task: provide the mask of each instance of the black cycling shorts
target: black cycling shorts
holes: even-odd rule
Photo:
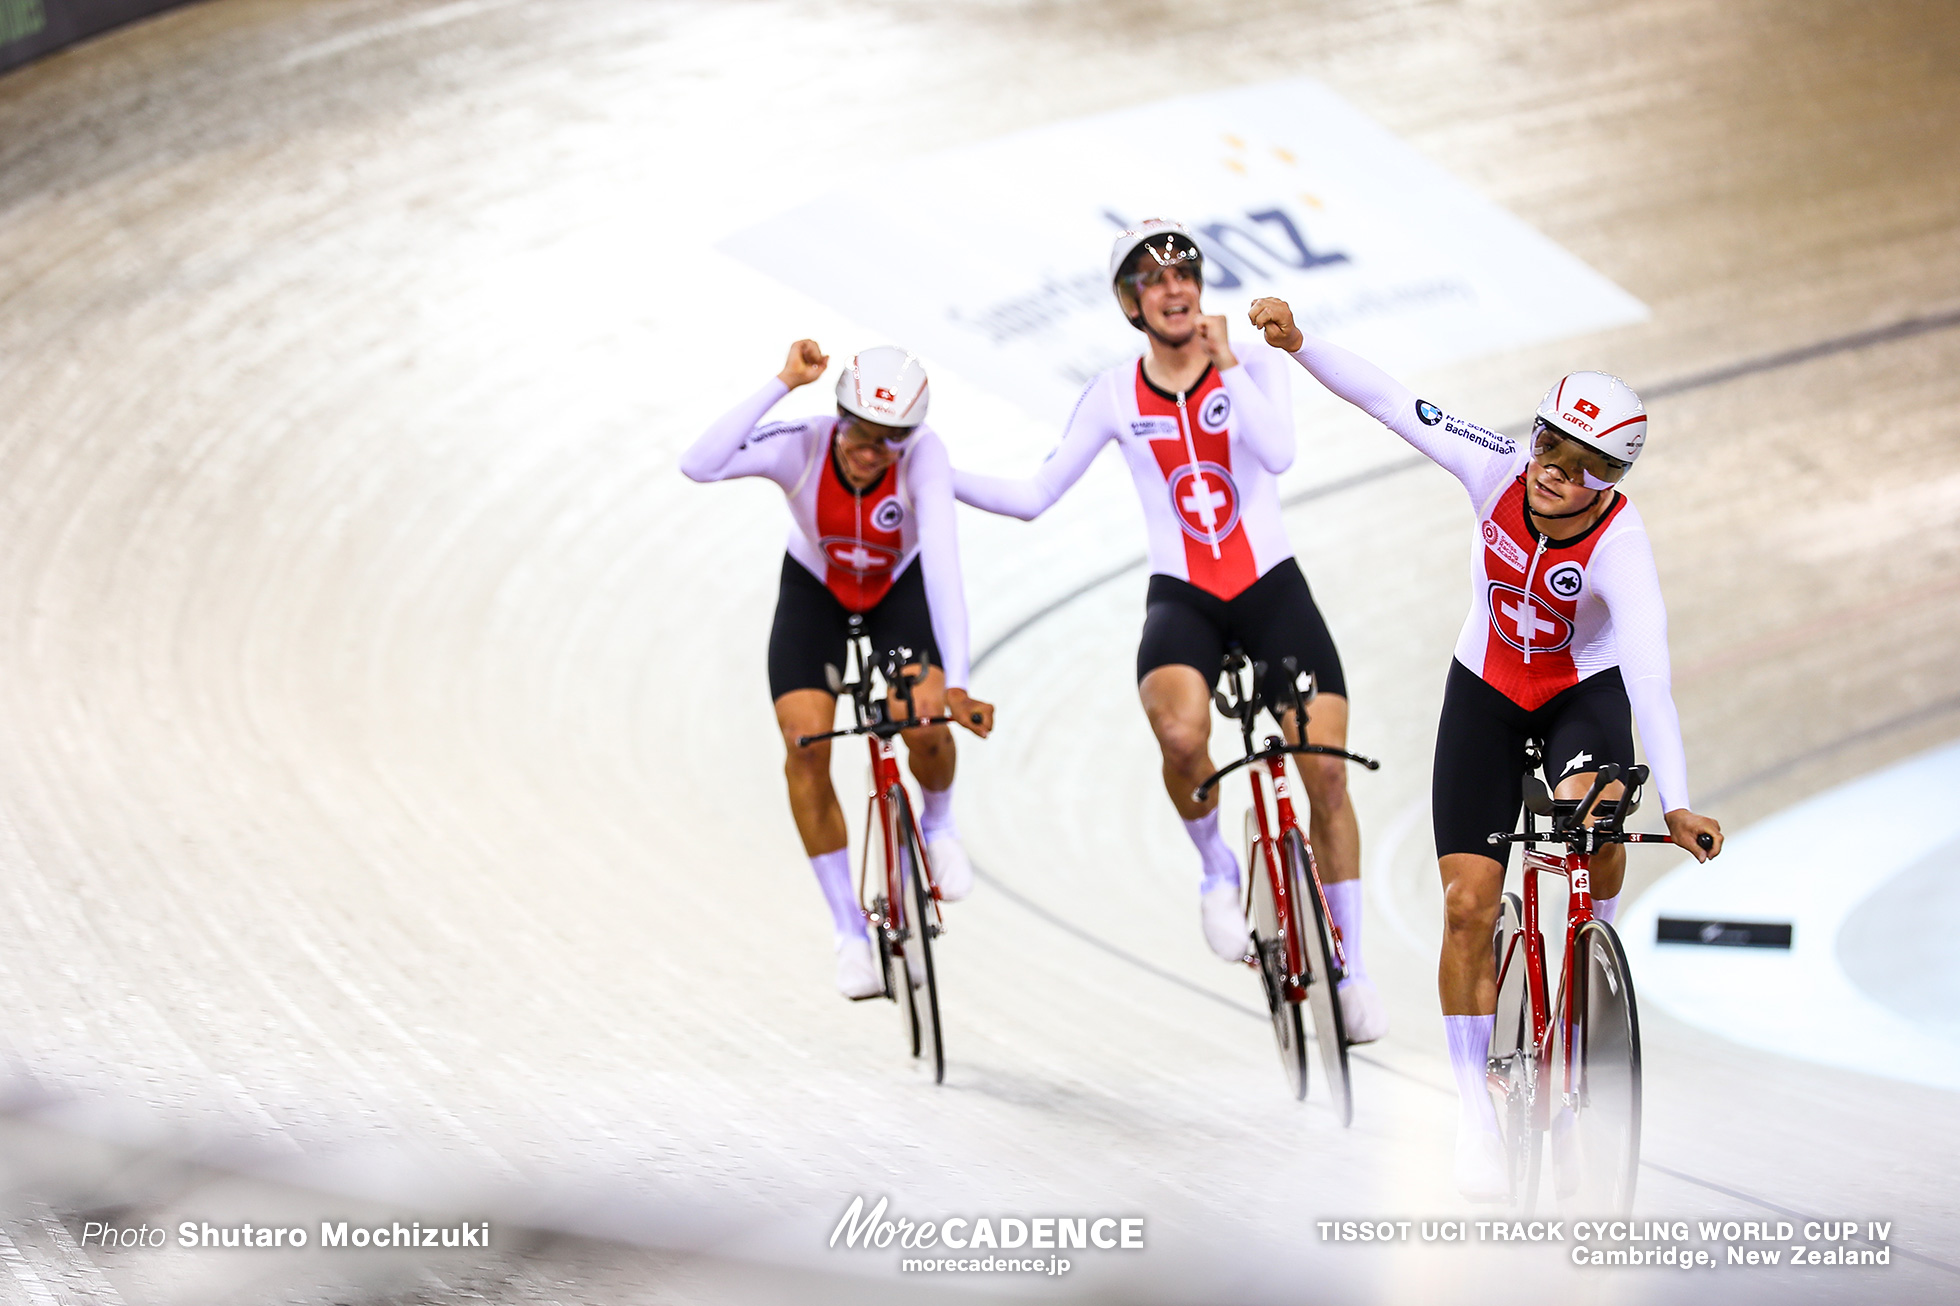
[[[1432,813],[1437,854],[1474,853],[1508,864],[1511,844],[1489,845],[1489,833],[1517,831],[1522,807],[1521,782],[1526,766],[1525,741],[1534,737],[1546,741],[1542,774],[1553,791],[1562,777],[1595,770],[1610,762],[1629,768],[1635,761],[1630,705],[1619,667],[1603,670],[1562,691],[1536,710],[1528,712],[1453,658],[1448,674],[1432,773]]]
[[[1293,656],[1300,671],[1313,672],[1319,693],[1347,696],[1344,677],[1336,647],[1296,561],[1288,557],[1231,600],[1222,599],[1183,580],[1157,573],[1149,578],[1146,615],[1137,657],[1137,680],[1163,665],[1191,666],[1216,685],[1229,644],[1238,643],[1249,660],[1265,662],[1269,668],[1267,704],[1278,701],[1280,660]]]
[[[768,650],[768,671],[772,701],[796,689],[829,690],[825,664],[835,665],[840,673],[848,672],[849,611],[805,566],[786,554]],[[862,615],[877,656],[902,646],[929,654],[934,665],[942,665],[934,638],[921,565],[916,558],[896,579],[880,603]]]

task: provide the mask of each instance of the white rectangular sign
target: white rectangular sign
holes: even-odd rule
[[[1316,82],[1291,81],[1184,97],[1035,129],[914,160],[728,238],[725,251],[1038,414],[1059,421],[1089,377],[1140,352],[1140,338],[1121,316],[1109,288],[1106,261],[1114,234],[1144,217],[1173,217],[1197,231],[1206,255],[1206,312],[1230,314],[1235,339],[1250,333],[1242,317],[1252,298],[1275,294],[1291,301],[1303,325],[1400,373],[1645,319],[1643,304],[1542,235],[1460,183]]]

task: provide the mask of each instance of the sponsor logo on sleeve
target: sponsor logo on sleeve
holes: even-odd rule
[[[1229,396],[1222,388],[1213,391],[1200,408],[1199,415],[1199,426],[1209,434],[1219,434],[1225,430],[1230,420],[1231,412],[1231,401]]]
[[[1482,528],[1483,538],[1490,551],[1519,573],[1524,572],[1529,563],[1529,553],[1493,520],[1485,519]]]
[[[1435,426],[1443,420],[1443,413],[1437,406],[1425,400],[1416,400],[1416,415],[1423,424],[1429,426]]]
[[[755,429],[742,445],[744,449],[781,436],[801,433],[805,425],[800,421],[770,422]]]
[[[871,523],[878,529],[889,532],[897,530],[907,514],[898,497],[891,496],[880,501],[871,514]]]
[[[1545,572],[1545,583],[1550,593],[1561,599],[1569,600],[1577,598],[1583,588],[1584,574],[1582,566],[1575,562],[1563,562]]]
[[[1443,422],[1443,428],[1447,433],[1507,456],[1516,454],[1517,449],[1515,442],[1509,438],[1472,424],[1461,422],[1454,418],[1449,418]]]

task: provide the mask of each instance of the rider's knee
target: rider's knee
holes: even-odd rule
[[[1179,719],[1166,717],[1157,719],[1152,722],[1161,750],[1166,761],[1181,769],[1187,769],[1204,757],[1209,747],[1210,723],[1208,718],[1199,725]]]
[[[830,767],[830,749],[829,740],[798,748],[794,740],[789,740],[784,770],[786,774],[792,776],[828,775]]]
[[[1461,876],[1445,888],[1445,929],[1449,935],[1486,938],[1494,928],[1500,895],[1497,887],[1483,884],[1475,877]]]
[[[955,748],[949,727],[940,725],[901,732],[910,756],[916,760],[933,760],[950,753]]]
[[[1314,814],[1326,816],[1339,812],[1348,804],[1346,765],[1337,759],[1323,756],[1304,755],[1297,757],[1302,783],[1307,792]]]

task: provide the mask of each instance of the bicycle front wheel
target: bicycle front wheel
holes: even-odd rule
[[[1523,944],[1523,905],[1517,894],[1504,894],[1493,936],[1493,960],[1497,983],[1496,1014],[1487,1060],[1487,1084],[1493,1095],[1502,1094],[1495,1106],[1507,1156],[1513,1197],[1527,1215],[1535,1204],[1543,1157],[1542,1128],[1539,1109],[1540,1069],[1537,1049],[1533,1041],[1531,959]]]
[[[1301,934],[1307,970],[1303,977],[1314,1026],[1314,1035],[1334,1111],[1344,1126],[1351,1125],[1353,1107],[1348,1055],[1348,1045],[1338,993],[1338,972],[1332,940],[1332,925],[1311,869],[1310,852],[1298,829],[1288,829],[1285,846],[1287,875],[1293,902],[1293,925]]]
[[[1637,1008],[1623,948],[1611,924],[1595,920],[1579,928],[1572,976],[1570,1050],[1561,1045],[1546,1070],[1568,1078],[1552,1101],[1551,1146],[1556,1191],[1561,1205],[1577,1214],[1628,1212],[1637,1185],[1642,1113],[1642,1067]]]
[[[905,967],[911,981],[906,988],[913,1011],[914,1053],[930,1065],[935,1083],[943,1083],[945,1065],[932,943],[938,932],[938,917],[929,888],[929,868],[919,833],[902,787],[897,789],[894,799],[900,833],[909,910],[908,933],[904,941]]]
[[[1255,812],[1246,810],[1247,854],[1245,865],[1251,897],[1250,925],[1257,965],[1266,996],[1281,1064],[1291,1093],[1297,1101],[1305,1098],[1308,1088],[1305,1033],[1299,1004],[1287,1000],[1284,981],[1288,968],[1285,940],[1281,933],[1273,885],[1273,871],[1263,845],[1259,842]]]

